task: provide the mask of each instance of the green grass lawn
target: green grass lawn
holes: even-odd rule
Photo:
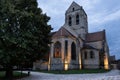
[[[21,76],[21,72],[18,72],[14,71],[13,74],[14,79],[20,78],[28,76],[28,75],[24,73],[23,72]],[[4,80],[5,78],[5,71],[0,71],[0,80]]]
[[[94,73],[104,73],[109,71],[111,70],[98,69],[88,70],[90,69],[86,70],[88,69],[84,70],[73,70],[61,71],[38,71],[41,72],[46,73],[59,74],[81,74]]]

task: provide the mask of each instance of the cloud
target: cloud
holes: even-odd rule
[[[103,17],[102,23],[104,23],[110,21],[116,20],[120,19],[120,8],[119,10],[110,14],[104,18]]]
[[[38,0],[39,7],[42,8],[43,12],[43,13],[47,13],[47,15],[51,17],[51,19],[49,23],[50,24],[51,24],[54,29],[54,30],[58,30],[64,23],[65,15],[64,17],[65,13],[65,12],[73,1],[74,0],[62,0],[56,1],[58,0],[51,0],[53,1],[49,0],[45,1],[47,0]],[[101,1],[99,0],[91,0],[93,1],[87,0],[75,0],[75,2],[76,2],[82,6],[87,10],[90,10],[94,8],[94,4],[95,5],[99,2]],[[57,24],[58,23],[60,24]]]
[[[70,5],[72,2],[72,0],[71,1],[67,0],[62,0],[56,1],[58,0],[51,0],[53,1],[49,0],[45,1],[47,0],[38,0],[38,4],[40,5],[38,5],[41,9],[42,7],[43,13],[45,13],[52,18],[50,19],[49,24],[51,24],[54,30],[52,31],[55,31],[59,29],[64,23],[65,15],[64,17],[65,13],[65,12],[69,6],[67,5]]]
[[[83,7],[87,13],[88,15],[88,21],[89,25],[93,25],[96,26],[96,24],[99,25],[101,25],[108,22],[115,20],[120,19],[120,9],[118,9],[115,11],[112,10],[115,8],[115,7],[111,9],[112,8],[108,9],[108,6],[106,9],[105,7],[110,5],[108,4],[102,3],[105,1],[101,0],[91,0],[93,1],[89,0],[75,0],[75,2],[76,2],[82,6],[83,6]],[[72,2],[72,0],[58,0],[60,1],[54,0],[46,0],[48,1],[44,0],[38,0],[39,6],[40,7],[42,8],[44,13],[48,13],[46,14],[51,17],[50,25],[51,24],[52,24],[52,26],[57,27],[63,26],[61,25],[64,24],[64,16],[65,12]],[[55,19],[58,23],[62,23],[57,25],[58,26],[53,25],[54,24],[57,22],[53,22]],[[104,8],[101,6],[102,4],[104,7]],[[100,11],[98,10],[99,8],[100,10]],[[111,12],[112,11],[114,12]]]
[[[112,46],[110,49],[110,55],[116,55],[116,58],[119,59],[120,57],[119,52],[120,54],[120,48],[116,45],[117,46]]]
[[[102,24],[116,20],[120,19],[120,9],[111,13],[108,12],[110,11],[104,11],[100,13],[94,14],[96,15],[91,16],[89,22],[90,20],[90,24],[94,24],[94,23],[98,25],[102,25]]]
[[[79,2],[78,3],[82,6],[87,10],[90,10],[95,8],[95,4],[96,6],[99,2],[100,3],[101,0],[91,0],[93,1],[89,0],[75,0]]]
[[[38,0],[39,6],[40,7],[44,10],[42,11],[45,12],[46,14],[46,12],[50,15],[60,15],[60,14],[65,12],[64,9],[65,11],[65,7],[68,7],[65,5],[69,3],[69,1],[65,0],[59,0],[61,1],[53,0],[52,1],[50,0],[45,1],[47,0]]]

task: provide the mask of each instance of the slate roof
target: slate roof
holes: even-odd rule
[[[82,50],[83,49],[93,49],[98,50],[98,49],[91,46],[87,44],[83,44]]]
[[[67,30],[63,27],[61,27],[55,34],[54,33],[52,37],[54,38],[55,37],[62,37],[60,36],[69,37],[76,37],[73,35]]]
[[[105,40],[105,30],[101,31],[92,33],[88,33],[86,36],[86,42],[92,42]]]

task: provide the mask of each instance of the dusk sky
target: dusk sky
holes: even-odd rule
[[[90,32],[95,32],[100,31],[104,29],[106,30],[106,34],[109,47],[110,51],[110,55],[115,55],[116,57],[116,59],[120,59],[120,45],[119,47],[120,43],[120,0],[73,0],[81,6],[83,6],[83,8],[87,14],[88,18],[88,22],[89,32],[92,33]],[[39,7],[42,8],[43,12],[44,13],[45,13],[50,17],[52,18],[50,20],[49,23],[52,27],[53,29],[53,31],[57,31],[64,23],[65,17],[65,12],[71,4],[74,1],[72,0],[38,0]]]

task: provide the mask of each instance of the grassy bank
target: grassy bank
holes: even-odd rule
[[[41,72],[46,73],[59,74],[81,74],[94,73],[104,73],[110,71],[110,70],[99,69],[95,69],[89,70],[85,69],[87,70],[73,70],[61,71],[38,71]]]
[[[28,76],[28,75],[24,73],[23,72],[21,76],[21,72],[18,72],[14,71],[13,74],[13,78],[16,79]],[[5,71],[0,71],[0,80],[4,80],[5,78]]]

